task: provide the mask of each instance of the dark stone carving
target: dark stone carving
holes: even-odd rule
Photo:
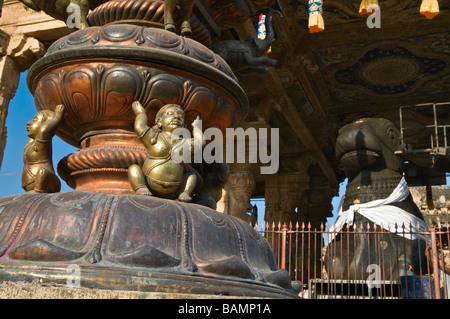
[[[336,154],[344,168],[348,179],[348,183],[341,211],[347,211],[352,205],[369,203],[376,200],[388,198],[399,184],[402,178],[401,167],[401,160],[395,153],[400,147],[399,132],[390,121],[380,118],[365,118],[345,126],[340,130],[336,145]],[[426,245],[425,240],[419,239],[412,240],[385,230],[385,234],[376,236],[372,233],[374,228],[374,223],[370,218],[369,211],[364,217],[356,209],[352,225],[358,229],[356,236],[345,236],[338,234],[328,246],[325,265],[330,273],[337,278],[350,279],[366,279],[369,275],[366,270],[368,266],[376,261],[382,264],[378,266],[385,267],[387,279],[398,280],[399,276],[405,274],[411,264],[414,271],[419,271],[420,267],[426,267],[426,259],[424,253]],[[388,204],[403,209],[411,219],[425,223],[420,211],[413,201],[412,197],[406,187],[404,199]],[[384,227],[390,222],[389,213],[385,211]],[[399,217],[398,232],[402,233],[402,223]],[[409,229],[409,220],[404,220],[405,226]],[[412,226],[412,232],[417,231],[415,222]],[[381,253],[384,257],[376,259]],[[391,227],[391,231],[395,231],[395,227]],[[379,222],[377,228],[381,230]]]
[[[83,273],[81,286],[89,286],[90,282],[102,282],[103,287],[118,288],[129,287],[126,276],[117,276],[113,281],[105,275],[110,272],[114,272],[137,276],[141,273],[151,271],[153,275],[146,280],[151,283],[162,277],[178,276],[185,279],[193,275],[210,284],[224,276],[232,280],[220,287],[200,288],[195,281],[180,283],[176,290],[180,292],[192,291],[197,294],[202,290],[228,291],[232,294],[238,294],[237,289],[247,289],[248,280],[259,282],[259,288],[246,294],[256,296],[268,295],[266,289],[277,291],[282,297],[294,297],[293,291],[285,290],[290,288],[290,278],[285,270],[277,271],[275,258],[266,240],[242,220],[219,213],[203,206],[153,197],[134,195],[117,195],[113,196],[97,193],[74,191],[55,194],[25,194],[6,197],[0,200],[0,243],[1,263],[8,263],[8,269],[0,268],[0,278],[5,280],[16,271],[20,271],[22,261],[34,261],[38,267],[46,268],[48,273],[62,271],[70,264],[77,264]],[[153,283],[138,288],[147,291],[153,291],[157,289]],[[35,279],[40,276],[38,271],[28,273],[26,277]],[[161,285],[161,291],[168,289]]]
[[[265,22],[266,28],[266,36],[264,39],[260,39],[255,35],[250,36],[246,41],[232,40],[226,40],[214,43],[212,48],[215,53],[219,55],[230,65],[231,69],[235,72],[239,71],[268,73],[269,69],[263,65],[271,66],[275,66],[278,61],[267,56],[263,55],[270,47],[272,43],[276,40],[272,22],[272,15],[277,14],[282,15],[279,11],[271,9],[264,12],[266,16]]]

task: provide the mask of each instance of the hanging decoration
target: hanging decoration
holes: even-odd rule
[[[362,0],[359,10],[359,14],[364,15],[370,15],[374,12],[379,9],[379,5],[377,0]]]
[[[429,210],[432,210],[436,207],[434,207],[432,191],[431,185],[427,184],[426,187],[426,200],[427,206]]]
[[[437,0],[423,0],[420,9],[420,13],[426,16],[427,19],[432,19],[437,15],[439,14],[439,5]]]
[[[312,0],[309,0],[308,4],[309,18],[308,26],[311,34],[312,33],[323,31],[325,28],[324,21],[322,15],[322,10],[323,0],[316,1]]]

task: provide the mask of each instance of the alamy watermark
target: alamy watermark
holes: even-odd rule
[[[80,29],[81,23],[81,10],[79,5],[75,4],[69,4],[66,9],[66,13],[70,13],[66,21],[66,25],[70,28],[75,28]],[[373,12],[367,17],[366,24],[368,28],[381,28],[381,10],[379,6],[374,4],[370,4],[367,9],[368,12]]]
[[[81,10],[79,5],[75,4],[69,4],[66,9],[66,12],[70,14],[66,20],[66,25],[70,28],[75,28],[79,29],[81,25]],[[381,28],[381,10],[379,6],[374,4],[370,4],[367,9],[367,12],[373,12],[367,17],[366,24],[368,28]]]
[[[68,275],[66,283],[67,287],[72,288],[80,288],[81,286],[81,270],[79,265],[75,264],[71,264],[67,267],[66,272],[70,274]]]
[[[375,264],[369,264],[366,270],[370,275],[367,277],[366,283],[369,289],[376,288],[380,288],[381,286],[381,270],[379,265]]]
[[[70,28],[75,28],[80,29],[81,25],[81,10],[79,5],[73,4],[71,4],[67,6],[66,11],[68,13],[70,13],[67,19],[66,20],[66,25]]]
[[[215,163],[256,163],[269,164],[260,168],[260,174],[274,174],[278,172],[279,166],[279,128],[260,128],[258,129],[250,127],[245,130],[242,128],[226,128],[225,133],[225,148],[223,143],[224,139],[223,131],[218,128],[212,127],[202,131],[202,120],[197,120],[193,125],[193,138],[191,138],[191,132],[186,128],[178,128],[173,131],[171,137],[173,142],[176,142],[171,152],[171,159],[178,163],[200,163],[204,162],[208,164]],[[204,141],[210,141],[206,145]]]
[[[368,12],[372,12],[368,17],[366,21],[366,23],[367,27],[372,29],[375,28],[381,28],[381,10],[379,6],[377,5],[369,5],[367,9]]]

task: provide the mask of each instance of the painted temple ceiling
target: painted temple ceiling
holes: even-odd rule
[[[301,58],[310,74],[310,79],[316,87],[316,94],[320,95],[323,107],[332,114],[344,119],[353,120],[355,116],[373,115],[382,111],[389,111],[399,106],[412,104],[447,101],[449,97],[450,63],[450,51],[449,1],[440,1],[441,14],[429,21],[419,13],[420,1],[380,1],[381,13],[381,28],[367,28],[366,17],[357,14],[360,1],[356,1],[325,1],[324,6],[325,31],[314,34],[308,34],[307,23],[306,1],[290,1],[285,8],[285,22],[289,30],[294,52],[298,52],[295,58]]]

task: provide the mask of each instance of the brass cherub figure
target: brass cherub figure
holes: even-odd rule
[[[142,168],[136,164],[131,165],[128,170],[128,176],[130,183],[136,194],[151,196],[153,191],[156,196],[172,199],[177,199],[184,202],[191,202],[193,193],[201,177],[190,165],[176,161],[172,157],[172,149],[178,144],[184,142],[186,138],[175,138],[172,134],[176,128],[185,128],[185,112],[179,105],[173,104],[168,104],[162,107],[158,112],[155,119],[157,124],[153,127],[149,127],[146,112],[142,105],[137,101],[132,104],[132,108],[136,116],[134,128],[147,150],[147,157],[144,161]],[[189,142],[195,146],[190,148],[191,152],[199,151],[195,145],[202,146],[204,142],[203,135],[200,130],[194,130],[194,137]],[[194,143],[194,139],[201,140],[200,144]],[[192,124],[196,127],[196,121],[199,121],[199,116]]]
[[[52,153],[52,139],[60,122],[65,114],[63,105],[58,105],[55,109],[55,111],[45,110],[38,112],[31,120],[26,123],[27,131],[27,135],[30,139],[25,146],[23,159],[24,165],[22,175],[22,187],[26,192],[35,193],[50,193],[59,192],[61,187],[60,181],[53,168]]]

